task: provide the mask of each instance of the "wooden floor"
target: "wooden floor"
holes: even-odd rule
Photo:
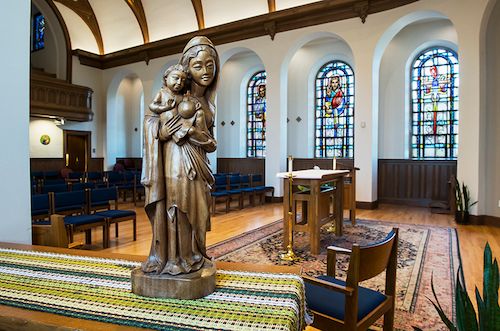
[[[482,266],[484,245],[488,241],[495,257],[500,258],[500,227],[477,226],[469,225],[456,225],[451,215],[432,214],[428,208],[424,208],[381,204],[377,210],[357,210],[357,219],[371,219],[391,222],[449,227],[456,227],[458,232],[463,266],[468,292],[475,305],[474,285],[479,287],[482,293]],[[274,203],[241,210],[233,210],[227,214],[221,213],[212,217],[212,231],[207,234],[207,244],[211,245],[278,220],[282,218],[282,204]],[[138,226],[137,241],[132,241],[132,229],[131,222],[120,223],[120,233],[118,238],[111,237],[110,248],[102,250],[101,234],[99,230],[93,236],[94,242],[91,248],[105,252],[119,253],[137,255],[147,255],[151,244],[151,227],[142,206],[138,205],[136,209],[138,216]],[[133,209],[133,204],[120,204],[121,209]],[[82,236],[77,236],[76,239],[83,240]]]

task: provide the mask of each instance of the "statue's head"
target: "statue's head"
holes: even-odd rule
[[[180,93],[183,89],[185,85],[185,82],[187,78],[187,73],[182,65],[178,64],[168,67],[163,76],[165,86],[173,92]]]
[[[196,84],[206,87],[210,86],[215,81],[217,81],[219,66],[219,59],[213,44],[207,37],[201,36],[194,37],[188,42],[183,51],[183,55],[181,59],[181,64],[188,70],[189,76]]]

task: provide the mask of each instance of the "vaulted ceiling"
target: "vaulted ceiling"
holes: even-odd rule
[[[64,21],[70,36],[72,49],[79,49],[101,55],[196,31],[269,13],[320,1],[320,0],[177,0],[48,0],[54,2]]]
[[[273,39],[276,33],[308,26],[357,17],[364,23],[367,15],[401,6],[419,0],[36,0],[47,2],[56,14],[64,30],[67,45],[72,46],[67,49],[68,57],[73,54],[78,56],[82,64],[104,69],[141,61],[148,63],[151,59],[181,52],[184,45],[193,35],[202,34],[210,38],[216,45],[266,35]]]

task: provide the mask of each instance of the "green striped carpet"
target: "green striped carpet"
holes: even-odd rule
[[[140,264],[136,262],[30,251],[0,248],[0,303],[6,305],[110,323],[161,330],[302,330],[305,324],[304,297],[303,282],[299,276],[286,274],[273,274],[218,270],[216,278],[216,291],[203,299],[193,300],[164,299],[141,297],[131,293],[130,276],[131,270]]]

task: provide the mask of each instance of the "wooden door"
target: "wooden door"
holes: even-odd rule
[[[86,131],[71,131],[65,130],[64,135],[65,151],[64,151],[66,167],[68,167],[74,171],[86,172],[88,167],[88,162],[90,155],[90,132]]]

